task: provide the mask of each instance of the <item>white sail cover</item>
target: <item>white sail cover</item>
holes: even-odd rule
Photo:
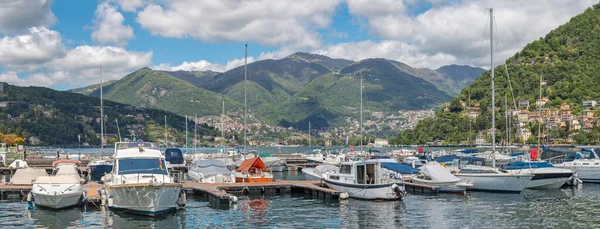
[[[460,181],[460,179],[451,174],[447,169],[440,165],[436,163],[437,164],[427,164],[421,167],[421,172],[430,177],[433,181],[438,182],[453,182]]]
[[[22,169],[18,169],[13,176],[12,176],[10,180],[10,184],[15,185],[31,185],[33,180],[36,180],[38,177],[43,176],[48,176],[45,169],[28,168],[24,168]]]

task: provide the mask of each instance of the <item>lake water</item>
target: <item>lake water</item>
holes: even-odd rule
[[[466,196],[458,195],[423,196],[419,195],[408,195],[402,201],[390,202],[373,202],[350,199],[339,201],[316,199],[303,195],[289,194],[273,196],[241,196],[239,202],[230,208],[215,207],[207,199],[196,197],[188,197],[188,204],[185,209],[153,220],[149,218],[101,210],[94,207],[69,209],[57,211],[37,207],[34,212],[27,211],[27,202],[0,202],[0,228],[135,228],[139,229],[156,228],[559,228],[600,228],[600,220],[597,216],[600,212],[600,185],[592,184],[584,184],[581,189],[573,189],[569,188],[551,191],[526,190],[520,194],[470,193]],[[301,173],[279,174],[277,178],[298,179],[302,177]]]

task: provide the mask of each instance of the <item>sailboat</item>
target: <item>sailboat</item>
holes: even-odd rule
[[[96,181],[101,181],[102,176],[112,171],[113,165],[112,161],[110,160],[98,159],[100,160],[95,160],[91,162],[87,165],[87,168],[89,176],[89,180]],[[103,101],[103,75],[102,66],[100,66],[101,72],[100,76],[101,80],[100,85],[100,112],[101,138],[100,142],[101,152],[101,156],[103,159],[104,155],[103,148],[104,144],[103,139],[104,141],[104,124]]]
[[[493,28],[494,24],[493,17],[493,9],[490,9],[490,45],[491,67],[491,90],[492,120],[492,151],[491,155],[492,163],[492,167],[487,167],[475,165],[468,165],[460,169],[455,175],[457,177],[473,184],[471,190],[478,191],[509,192],[520,193],[529,183],[532,179],[533,175],[529,173],[512,173],[502,170],[496,168],[495,151],[496,153],[495,132],[495,120],[494,77],[493,52]]]
[[[389,167],[398,163],[389,159],[379,160],[381,159],[369,159],[365,161],[342,162],[338,172],[326,173],[321,174],[323,180],[328,187],[338,191],[347,193],[349,197],[360,199],[373,200],[400,200],[406,193],[402,175],[394,171]],[[361,105],[360,110],[361,122],[360,126],[361,130],[361,153],[362,151],[362,111],[363,81],[361,77],[360,88]]]

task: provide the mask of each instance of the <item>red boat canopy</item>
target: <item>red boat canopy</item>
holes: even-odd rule
[[[530,153],[531,160],[536,161],[538,157],[538,150],[536,149],[532,149],[531,148]]]
[[[52,163],[52,167],[55,167],[56,164],[63,163],[74,163],[78,165],[81,163],[79,160],[57,160]]]
[[[250,168],[255,168],[259,170],[266,171],[268,171],[268,169],[259,157],[255,158],[244,160],[241,164],[236,170],[242,172],[248,172]]]

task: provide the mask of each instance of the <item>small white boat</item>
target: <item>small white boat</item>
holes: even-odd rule
[[[83,180],[79,175],[77,168],[79,161],[69,160],[59,160],[52,163],[55,171],[53,176],[39,176],[33,183],[31,191],[36,205],[57,209],[73,206],[78,204],[82,199],[82,184]]]
[[[451,174],[447,169],[437,163],[429,163],[421,167],[419,174],[411,176],[411,182],[419,184],[425,184],[430,186],[434,186],[440,192],[460,193],[464,193],[467,189],[472,187],[474,185],[466,181],[464,181]]]
[[[530,173],[534,175],[532,179],[526,187],[530,189],[557,189],[563,186],[566,182],[570,180],[574,173],[570,169],[562,168],[558,168],[547,162],[532,161],[530,162],[516,162],[511,164],[505,168],[507,171],[518,174],[523,173]]]
[[[178,200],[183,185],[175,182],[171,177],[166,165],[166,160],[159,148],[157,143],[145,142],[138,141],[136,142],[121,142],[115,143],[114,163],[113,172],[103,177],[105,190],[109,200],[109,208],[124,212],[150,216],[156,216],[174,210],[178,205]]]
[[[568,169],[574,172],[578,178],[585,182],[596,183],[600,183],[600,159],[575,159],[575,160],[554,165],[555,167],[560,168]]]
[[[43,176],[48,176],[48,175],[45,169],[34,168],[28,167],[29,168],[25,168],[17,169],[15,173],[10,179],[9,184],[14,185],[32,185],[33,183],[38,177]]]
[[[319,165],[314,168],[306,168],[302,169],[302,173],[303,173],[306,180],[320,180],[322,179],[322,175],[326,173],[338,172],[339,171],[339,167],[332,165],[328,165],[324,164],[326,165]]]
[[[220,160],[206,160],[194,159],[192,162],[192,167],[188,171],[188,176],[193,180],[200,183],[235,183],[235,178],[232,172],[228,169],[226,163]]]
[[[423,166],[424,164],[419,158],[414,156],[409,156],[411,157],[407,157],[403,159],[402,158],[402,163],[409,165],[415,168],[418,167]]]
[[[397,162],[381,162],[378,160],[367,160],[365,161],[345,162],[341,164],[339,171],[335,173],[326,173],[322,175],[325,182],[328,187],[338,191],[348,193],[349,196],[353,198],[371,200],[400,200],[406,194],[405,189],[404,182],[400,174],[392,174],[393,172],[385,169],[388,163],[392,164]]]
[[[28,166],[27,162],[23,160],[18,159],[14,161],[7,167],[12,168],[27,168]]]
[[[501,171],[495,168],[473,165],[467,165],[462,168],[454,175],[459,178],[474,184],[470,190],[477,191],[503,192],[512,193],[520,193],[529,183],[532,179],[533,175],[529,173],[517,174]]]

